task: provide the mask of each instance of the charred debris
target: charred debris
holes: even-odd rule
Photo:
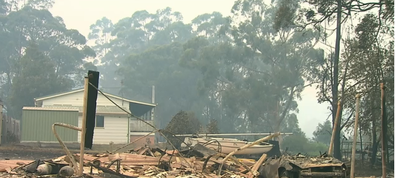
[[[32,161],[20,160],[4,160],[0,161],[0,165],[1,177],[90,177],[124,177],[128,178],[139,177],[242,177],[283,178],[290,177],[294,178],[305,177],[346,177],[348,172],[345,164],[338,160],[325,154],[317,157],[306,157],[302,155],[284,156],[268,156],[264,154],[258,159],[238,158],[220,153],[199,144],[192,149],[178,150],[173,150],[161,149],[157,147],[142,147],[121,153],[84,154],[83,171],[83,176],[77,176],[75,169],[72,166],[72,162],[67,155],[47,160],[36,160]],[[80,154],[73,154],[74,161],[78,162],[80,158]]]

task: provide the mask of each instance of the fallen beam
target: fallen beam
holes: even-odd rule
[[[345,176],[345,174],[341,172],[301,172],[301,174],[300,175],[304,177],[341,177]]]
[[[259,175],[258,174],[257,172],[259,168],[267,157],[267,154],[263,154],[257,162],[256,162],[251,170],[252,173],[253,171],[253,174],[251,173],[250,172],[248,178],[252,178]]]
[[[96,164],[89,163],[90,166],[94,167],[99,170],[104,171],[102,172],[107,173],[122,177],[127,178],[137,178],[139,177],[125,175],[123,174],[118,173],[110,169],[95,165]]]
[[[254,145],[256,145],[271,139],[275,137],[279,136],[279,132],[272,135],[270,135],[266,137],[259,139],[251,143],[245,145],[241,147],[236,149],[228,154],[223,160],[221,165],[219,167],[218,171],[218,175],[222,174],[221,173],[222,168],[224,163],[232,156],[237,152],[244,149],[251,147]]]

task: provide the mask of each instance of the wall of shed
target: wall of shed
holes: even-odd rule
[[[150,132],[132,132],[134,131],[130,132],[130,143],[134,142],[133,146],[139,147],[147,145],[147,146],[154,145],[155,143],[155,133],[151,133],[151,134],[147,136]],[[140,139],[143,135],[144,136],[146,137],[144,139]],[[139,139],[141,140],[135,141],[138,139]]]
[[[139,120],[135,119],[131,119],[130,124],[130,131],[133,132],[150,132],[154,130],[154,129],[145,123]],[[151,124],[154,124],[153,120],[144,120],[147,122]]]
[[[52,111],[38,110],[23,110],[21,136],[21,142],[38,142],[36,141],[45,142],[58,142],[54,135],[52,131],[52,124],[58,122],[72,125],[77,126],[79,114],[78,111],[56,111],[50,110]],[[77,136],[79,132],[77,131],[60,127],[57,127],[57,132],[62,140],[65,142],[77,142]]]
[[[128,143],[129,138],[128,125],[128,117],[124,116],[110,116],[104,115],[104,127],[102,128],[95,128],[94,131],[93,144],[110,144],[108,143],[112,142],[115,144],[124,144]],[[79,116],[78,120],[78,124],[80,128],[81,127],[82,117],[83,116]],[[80,142],[80,134],[76,137],[78,138],[78,142]]]
[[[43,106],[54,105],[64,105],[79,106],[83,106],[83,91],[79,92],[66,95],[53,98],[45,99],[42,104]],[[108,106],[114,106],[114,104],[112,103],[100,93],[98,93],[97,101],[97,105]],[[120,100],[120,99],[115,98],[111,98],[114,102],[123,107],[129,110],[129,102]]]

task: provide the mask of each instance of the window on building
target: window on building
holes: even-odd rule
[[[97,114],[96,119],[95,127],[104,127],[104,116],[100,116],[98,115]]]

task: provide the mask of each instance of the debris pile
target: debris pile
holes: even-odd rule
[[[264,177],[272,177],[277,175],[287,177],[347,177],[349,172],[346,165],[341,161],[333,157],[324,154],[317,157],[307,157],[303,155],[300,154],[292,156],[283,156],[276,158],[267,159],[263,166],[261,167],[260,172]]]
[[[182,150],[183,151],[171,150],[164,150],[157,148],[143,147],[124,153],[120,153],[84,154],[84,177],[103,177],[107,174],[118,177],[181,177],[185,176],[192,177],[221,177],[246,177],[256,175],[253,170],[257,170],[260,165],[255,165],[256,161],[252,159],[238,159],[232,156],[229,160],[225,161],[219,174],[219,167],[223,164],[223,160],[226,155],[210,150],[203,146],[197,145],[194,149]],[[77,175],[76,170],[72,168],[70,159],[66,156],[62,156],[57,158],[46,160],[8,160],[0,161],[0,177],[9,176],[13,175],[17,177],[48,176],[52,175],[60,177],[69,177]],[[79,161],[79,154],[74,154],[75,161]],[[262,158],[261,164],[265,158]]]

